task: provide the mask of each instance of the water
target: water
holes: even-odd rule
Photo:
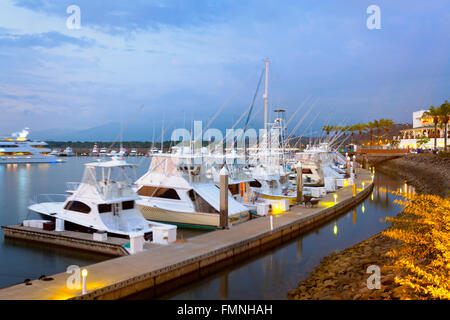
[[[35,214],[28,211],[27,207],[31,199],[35,199],[37,194],[64,194],[66,187],[66,182],[77,182],[81,180],[85,163],[96,161],[99,158],[81,157],[64,158],[65,163],[45,164],[12,164],[6,165],[0,164],[0,222],[2,226],[21,223],[25,219],[41,218]],[[66,271],[69,265],[84,266],[103,261],[112,257],[92,253],[21,240],[4,239],[2,230],[0,230],[0,287],[3,287],[23,282],[25,278],[35,279],[44,274],[49,275]],[[136,176],[139,177],[147,171],[150,163],[150,158],[142,157],[137,158],[129,157],[128,162],[140,164],[136,171]],[[197,235],[198,232],[186,230],[179,232],[177,233],[185,238]]]
[[[381,186],[393,191],[404,187],[404,182],[377,172],[374,192],[361,205],[313,231],[299,237],[260,255],[222,270],[210,276],[187,285],[179,286],[169,293],[158,298],[167,299],[285,299],[289,290],[296,288],[299,280],[305,279],[322,258],[335,251],[342,250],[364,240],[386,228],[385,217],[395,215],[401,211],[400,207],[393,204],[393,195],[380,190]],[[66,182],[80,181],[85,163],[95,161],[92,157],[65,158],[65,163],[54,164],[0,165],[0,225],[18,224],[29,215],[27,208],[30,200],[38,194],[64,193]],[[16,284],[27,278],[35,279],[44,274],[49,275],[65,271],[68,266],[73,264],[83,266],[109,259],[110,257],[42,244],[16,240],[5,240],[0,230],[0,287]],[[129,158],[128,161],[141,164],[137,170],[137,178],[148,169],[150,158]],[[199,234],[183,230],[178,231],[186,238]],[[138,297],[147,298],[154,297],[152,292],[144,292]]]
[[[378,173],[376,175],[374,192],[361,205],[330,222],[312,231],[273,249],[243,262],[223,270],[199,281],[181,287],[158,298],[163,299],[191,299],[195,300],[210,299],[286,299],[288,291],[297,287],[297,282],[308,277],[313,268],[317,266],[322,258],[336,251],[342,250],[366,239],[385,229],[387,225],[384,221],[385,217],[397,215],[402,209],[392,202],[395,196],[379,189],[383,187],[393,191],[405,187],[403,181]],[[149,292],[140,294],[139,298],[151,298],[153,293]],[[406,186],[408,192],[413,192],[412,187]]]

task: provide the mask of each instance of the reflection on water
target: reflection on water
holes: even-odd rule
[[[320,259],[334,252],[342,250],[366,239],[385,229],[387,225],[384,221],[385,217],[391,217],[396,215],[401,211],[401,207],[393,203],[396,196],[387,191],[396,191],[400,189],[408,193],[414,193],[414,189],[402,181],[377,172],[374,180],[375,186],[371,195],[360,205],[337,218],[314,230],[306,233],[269,251],[242,262],[234,264],[216,273],[193,283],[182,285],[167,294],[161,295],[159,299],[285,299],[289,290],[296,288],[298,281],[307,278],[313,268],[319,264]],[[153,294],[140,293],[139,298],[152,298]]]
[[[35,214],[27,210],[30,201],[40,194],[64,194],[66,189],[66,182],[76,182],[81,180],[85,163],[96,161],[96,158],[82,157],[72,157],[62,163],[42,164],[10,164],[0,165],[0,225],[9,225],[21,223],[25,219],[39,218]],[[66,271],[67,267],[72,264],[83,266],[109,259],[109,257],[91,253],[20,240],[4,239],[2,230],[0,230],[0,288],[21,282],[27,278],[34,279],[43,274],[48,275]],[[148,170],[150,158],[143,157],[127,158],[128,162],[139,164],[136,173],[137,178],[142,175]],[[177,233],[184,238],[189,238],[199,233],[192,231],[185,232],[181,231]]]

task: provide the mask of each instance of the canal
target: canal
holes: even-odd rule
[[[162,293],[151,290],[139,294],[131,298],[151,299],[285,299],[289,290],[296,288],[298,281],[305,279],[322,258],[333,252],[345,249],[377,233],[386,228],[385,217],[395,215],[402,209],[393,203],[394,196],[381,189],[395,190],[405,187],[403,181],[378,173],[375,178],[375,187],[373,193],[358,207],[321,226],[290,241],[235,265],[226,267],[206,277],[187,284],[177,284],[169,291]],[[95,161],[92,157],[65,158],[66,163],[18,165],[0,165],[0,225],[16,224],[27,218],[36,218],[26,210],[30,201],[38,194],[62,194],[66,189],[66,182],[81,180],[85,162]],[[63,272],[71,265],[85,266],[111,258],[101,255],[18,240],[4,239],[2,231],[0,231],[0,288],[23,282],[26,278],[35,279],[44,274],[48,275]],[[148,169],[150,158],[128,158],[128,161],[140,164],[136,174],[138,178]],[[189,230],[179,230],[180,237],[188,238],[199,234]]]

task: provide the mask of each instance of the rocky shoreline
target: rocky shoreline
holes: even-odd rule
[[[432,154],[411,154],[404,157],[391,160],[381,163],[376,167],[378,171],[391,175],[396,175],[407,181],[407,183],[413,186],[419,194],[431,194],[438,195],[444,198],[450,196],[450,157],[443,157]]]
[[[382,300],[401,299],[402,288],[394,281],[396,275],[390,267],[391,261],[387,254],[398,242],[380,233],[338,253],[334,253],[324,258],[319,265],[315,268],[307,279],[300,281],[297,288],[289,292],[287,299],[296,300]],[[448,198],[450,187],[450,158],[445,158],[434,155],[409,155],[404,157],[387,161],[379,165],[376,170],[388,174],[400,177],[415,188],[418,193],[433,194]],[[381,288],[377,290],[371,290],[366,286],[369,275],[366,268],[371,265],[381,266]]]

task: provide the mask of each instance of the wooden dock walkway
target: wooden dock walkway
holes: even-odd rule
[[[308,208],[301,206],[293,206],[290,211],[273,217],[274,229],[270,231],[270,217],[261,217],[241,224],[235,225],[226,230],[219,230],[201,235],[190,239],[185,242],[155,247],[133,255],[121,257],[88,266],[87,289],[87,294],[81,294],[81,288],[72,290],[67,287],[66,283],[70,274],[62,273],[51,276],[54,280],[50,281],[35,280],[29,285],[22,284],[0,289],[0,299],[36,299],[40,300],[55,299],[119,299],[168,282],[234,257],[245,254],[251,254],[285,241],[334,217],[345,212],[362,201],[371,193],[373,186],[370,172],[362,169],[357,169],[357,196],[353,197],[353,187],[349,186],[338,190],[337,205],[332,194],[328,194],[316,207]],[[364,180],[365,188],[361,188]]]

